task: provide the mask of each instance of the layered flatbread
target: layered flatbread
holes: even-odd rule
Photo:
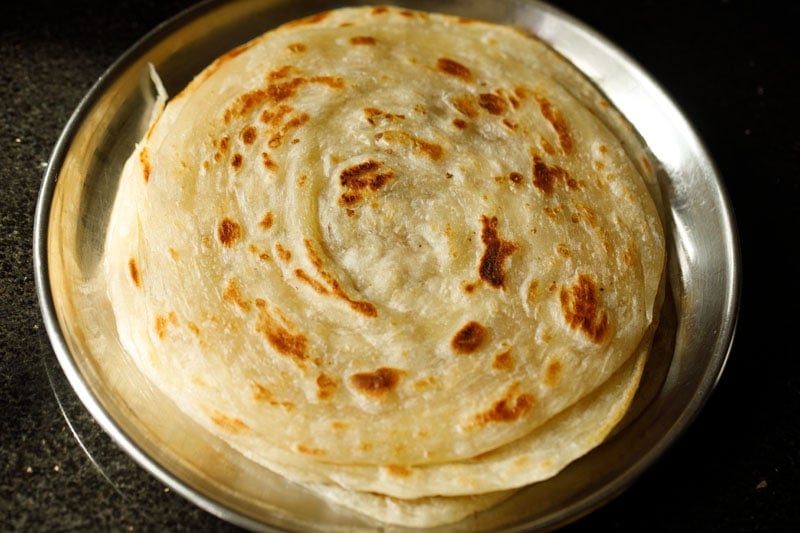
[[[423,527],[457,520],[504,497],[509,490],[550,477],[601,442],[627,408],[636,389],[657,317],[665,255],[664,238],[654,196],[657,191],[644,146],[599,93],[567,62],[535,38],[513,28],[437,14],[386,7],[342,8],[281,26],[217,59],[160,111],[125,167],[110,224],[105,255],[108,290],[122,343],[142,371],[193,419],[251,459],[340,503],[387,522]]]

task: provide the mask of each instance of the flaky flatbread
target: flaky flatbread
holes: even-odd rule
[[[145,374],[196,421],[257,462],[383,520],[422,526],[459,518],[470,508],[454,502],[498,499],[506,491],[550,476],[597,445],[624,413],[636,388],[657,314],[664,261],[664,240],[644,148],[599,94],[570,65],[539,41],[512,28],[446,16],[389,8],[344,8],[285,25],[217,59],[160,112],[125,167],[109,230],[104,264],[121,342]],[[421,505],[450,498],[446,512]]]

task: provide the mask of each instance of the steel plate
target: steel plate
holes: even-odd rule
[[[170,94],[175,94],[214,57],[282,22],[345,4],[336,1],[241,1],[204,2],[157,27],[115,62],[90,90],[66,126],[54,150],[41,188],[35,220],[34,255],[38,293],[48,334],[65,377],[90,413],[121,447],[155,477],[196,504],[230,522],[252,529],[298,529],[326,524],[328,529],[367,530],[375,524],[352,512],[327,503],[242,457],[188,419],[147,382],[119,345],[99,265],[110,210],[123,164],[146,128],[154,100],[147,65],[154,64]],[[590,77],[645,138],[658,162],[662,187],[668,204],[670,307],[632,412],[612,438],[552,479],[526,488],[499,506],[446,528],[453,531],[555,527],[585,514],[624,490],[675,441],[697,415],[722,373],[734,334],[739,294],[739,254],[732,213],[715,166],[686,118],[657,84],[617,47],[578,21],[543,3],[520,0],[491,1],[397,1],[397,5],[432,10],[520,26],[544,39]]]

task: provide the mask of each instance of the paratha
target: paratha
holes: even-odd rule
[[[658,315],[665,251],[652,167],[636,134],[574,67],[534,37],[516,29],[473,20],[390,7],[359,7],[334,10],[280,26],[220,57],[156,113],[151,126],[125,166],[109,226],[104,267],[121,342],[143,372],[197,422],[252,459],[339,502],[386,521],[423,526],[455,520],[498,499],[510,489],[547,478],[598,444],[624,413],[636,388]]]

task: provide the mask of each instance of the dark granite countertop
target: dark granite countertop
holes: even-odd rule
[[[731,198],[740,229],[744,279],[738,334],[725,374],[700,416],[672,448],[623,495],[570,527],[577,530],[750,531],[800,530],[800,352],[794,337],[800,315],[798,243],[800,208],[800,112],[800,52],[796,35],[800,12],[796,3],[731,0],[694,2],[640,1],[585,2],[566,0],[553,2],[583,20],[621,46],[661,83],[689,117],[717,163]],[[119,450],[83,409],[55,364],[36,300],[31,254],[33,215],[43,172],[61,130],[86,91],[116,57],[158,23],[189,5],[191,0],[102,2],[102,0],[3,2],[0,11],[2,80],[0,90],[2,110],[0,248],[0,529],[10,531],[95,530],[236,530],[171,492]],[[90,459],[73,433],[79,434]]]

